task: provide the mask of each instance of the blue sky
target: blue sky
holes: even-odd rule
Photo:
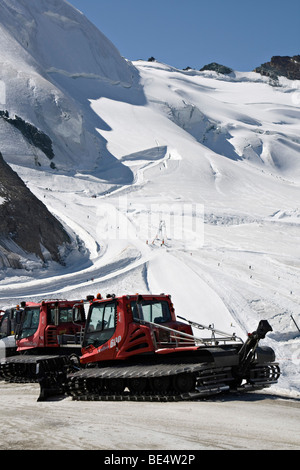
[[[198,69],[211,62],[217,62],[240,71],[249,71],[269,60],[275,55],[293,55],[300,54],[300,0],[150,0],[68,0],[71,4],[84,13],[117,48],[123,56],[130,60],[145,59],[153,56],[159,61],[180,68],[190,67]]]

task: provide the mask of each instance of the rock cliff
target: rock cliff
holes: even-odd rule
[[[261,74],[261,75],[268,76],[271,78],[276,79],[280,76],[283,76],[291,80],[300,80],[300,55],[296,55],[291,57],[287,56],[273,56],[270,62],[267,62],[256,68],[254,71]]]
[[[70,238],[60,222],[53,216],[42,202],[35,196],[31,192],[20,178],[4,160],[0,152],[0,267],[6,267],[21,268],[33,253],[42,263],[48,260],[52,260],[62,263],[61,249],[68,246],[71,242]]]

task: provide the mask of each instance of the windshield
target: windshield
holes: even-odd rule
[[[138,303],[135,301],[131,302],[131,306],[133,314],[133,319],[139,319],[155,323],[162,323],[172,321],[171,312],[170,313],[169,303],[166,301],[158,301],[152,300],[150,301],[144,300]]]
[[[97,347],[103,344],[109,340],[113,336],[115,329],[116,307],[116,302],[111,302],[107,303],[95,304],[91,306],[89,318],[87,322],[86,329],[85,338],[82,346],[94,345],[93,346]]]
[[[25,338],[30,336],[34,334],[38,327],[39,323],[40,309],[39,307],[31,308],[27,307],[24,311],[22,315],[22,320],[21,329],[19,337],[19,339]]]

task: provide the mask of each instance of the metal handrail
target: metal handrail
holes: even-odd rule
[[[228,333],[217,329],[212,325],[207,326],[197,323],[193,321],[188,320],[185,318],[178,315],[177,314],[177,318],[179,318],[187,322],[192,326],[202,330],[205,329],[212,331],[212,335],[217,334],[228,336],[230,339],[230,340],[235,341],[238,339],[239,341],[243,342],[242,338],[236,336],[235,332],[231,335]]]
[[[174,336],[170,335],[171,338],[175,339],[177,344],[179,338],[185,340],[184,344],[198,343],[206,345],[213,343],[218,344],[221,342],[227,343],[225,342],[240,340],[235,334],[231,335],[228,334],[215,329],[212,327],[206,327],[202,325],[200,329],[208,329],[213,332],[211,338],[199,338],[193,335],[177,330],[167,327],[163,325],[138,318],[138,320],[136,317],[135,321],[150,326],[153,333],[153,328],[160,329],[170,332],[174,334]],[[214,332],[225,336],[218,338],[215,337]],[[153,334],[156,345],[157,343],[154,335]],[[198,324],[195,323],[196,328]],[[164,344],[161,341],[160,344]],[[177,318],[182,318],[181,316]]]

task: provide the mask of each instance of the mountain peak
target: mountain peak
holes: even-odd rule
[[[262,75],[277,79],[279,76],[283,76],[291,80],[300,80],[300,55],[291,56],[273,56],[270,61],[263,64],[259,67],[257,67],[254,71],[259,73]]]
[[[64,71],[70,74],[79,73],[99,75],[112,80],[130,81],[131,77],[128,65],[111,42],[83,15],[66,1],[62,0],[3,0],[0,9],[3,20],[1,25],[5,25],[9,32],[34,59],[38,64],[44,67],[46,71],[50,68]]]
[[[0,112],[9,114],[11,119],[15,121],[15,116],[45,135],[48,140],[53,142],[53,159],[50,163],[45,153],[13,128],[12,123],[0,117],[0,139],[3,143],[1,150],[8,163],[48,170],[55,169],[64,171],[73,170],[90,171],[99,166],[99,160],[103,162],[108,154],[106,150],[106,143],[97,130],[104,124],[91,110],[90,100],[99,98],[105,94],[111,85],[127,89],[131,87],[135,70],[132,64],[124,59],[115,47],[85,16],[64,0],[3,0],[0,4],[0,60],[4,65],[0,71],[0,83],[5,84],[5,103],[0,103]],[[6,146],[8,139],[10,143]]]

